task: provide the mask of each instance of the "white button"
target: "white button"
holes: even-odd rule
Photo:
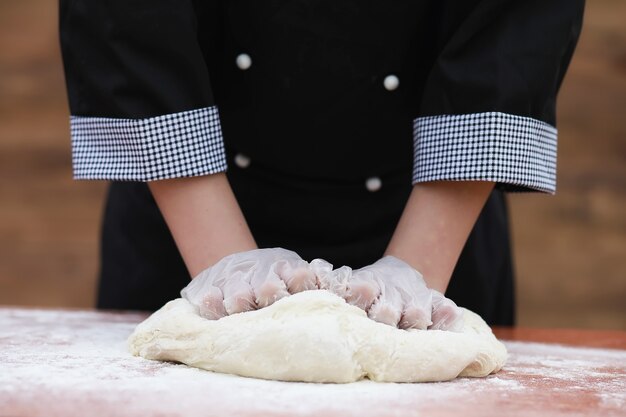
[[[244,70],[245,70],[249,69],[252,63],[251,58],[248,54],[242,53],[236,57],[236,64],[239,69]]]
[[[397,76],[393,75],[388,75],[384,80],[384,86],[386,90],[391,91],[395,90],[398,88],[399,84],[399,79]]]
[[[366,180],[366,186],[367,190],[371,192],[375,192],[379,190],[382,186],[382,182],[380,178],[378,177],[371,177]]]
[[[235,156],[234,161],[237,166],[241,168],[247,168],[250,164],[251,161],[249,157],[240,153]]]

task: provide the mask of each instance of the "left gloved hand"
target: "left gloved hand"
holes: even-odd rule
[[[223,258],[214,265],[206,269],[196,276],[181,292],[182,297],[198,308],[198,312],[202,317],[213,320],[232,314],[263,308],[282,298],[294,293],[317,288],[317,280],[308,263],[295,252],[280,248],[266,248],[253,250],[232,254]]]

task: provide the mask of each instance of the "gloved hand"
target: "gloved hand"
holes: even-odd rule
[[[406,329],[434,329],[460,331],[462,327],[462,311],[451,301],[438,292],[428,288],[420,273],[403,261],[392,256],[386,256],[371,265],[352,271],[347,265],[332,271],[332,265],[321,259],[311,261],[311,268],[317,276],[320,288],[328,290],[344,298],[347,302],[364,310],[372,320]]]
[[[294,252],[279,248],[258,249],[227,256],[202,272],[191,281],[181,292],[181,296],[197,307],[201,316],[208,319],[217,319],[227,315],[265,307],[290,294],[306,290],[317,289],[317,280],[308,263]]]

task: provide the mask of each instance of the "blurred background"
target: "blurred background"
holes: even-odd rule
[[[510,195],[514,253],[517,272],[518,320],[521,326],[619,329],[626,330],[626,23],[626,0],[588,0],[584,29],[577,51],[561,91],[558,116],[559,144],[558,190],[556,196],[530,194]],[[106,184],[102,182],[78,182],[72,181],[68,110],[57,32],[57,2],[52,0],[0,0],[0,305],[87,308],[94,306],[99,226]]]

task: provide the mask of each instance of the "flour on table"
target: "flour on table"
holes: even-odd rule
[[[495,337],[485,322],[473,312],[464,309],[465,328],[460,333],[436,330],[401,330],[373,321],[359,308],[349,305],[341,298],[323,290],[302,292],[282,299],[264,309],[232,315],[213,321],[199,317],[196,307],[184,299],[176,299],[168,303],[138,326],[128,340],[131,353],[149,359],[179,362],[206,370],[257,378],[290,381],[347,383],[366,378],[376,381],[397,382],[419,382],[452,380],[458,376],[483,377],[501,369],[507,357],[506,348]]]

